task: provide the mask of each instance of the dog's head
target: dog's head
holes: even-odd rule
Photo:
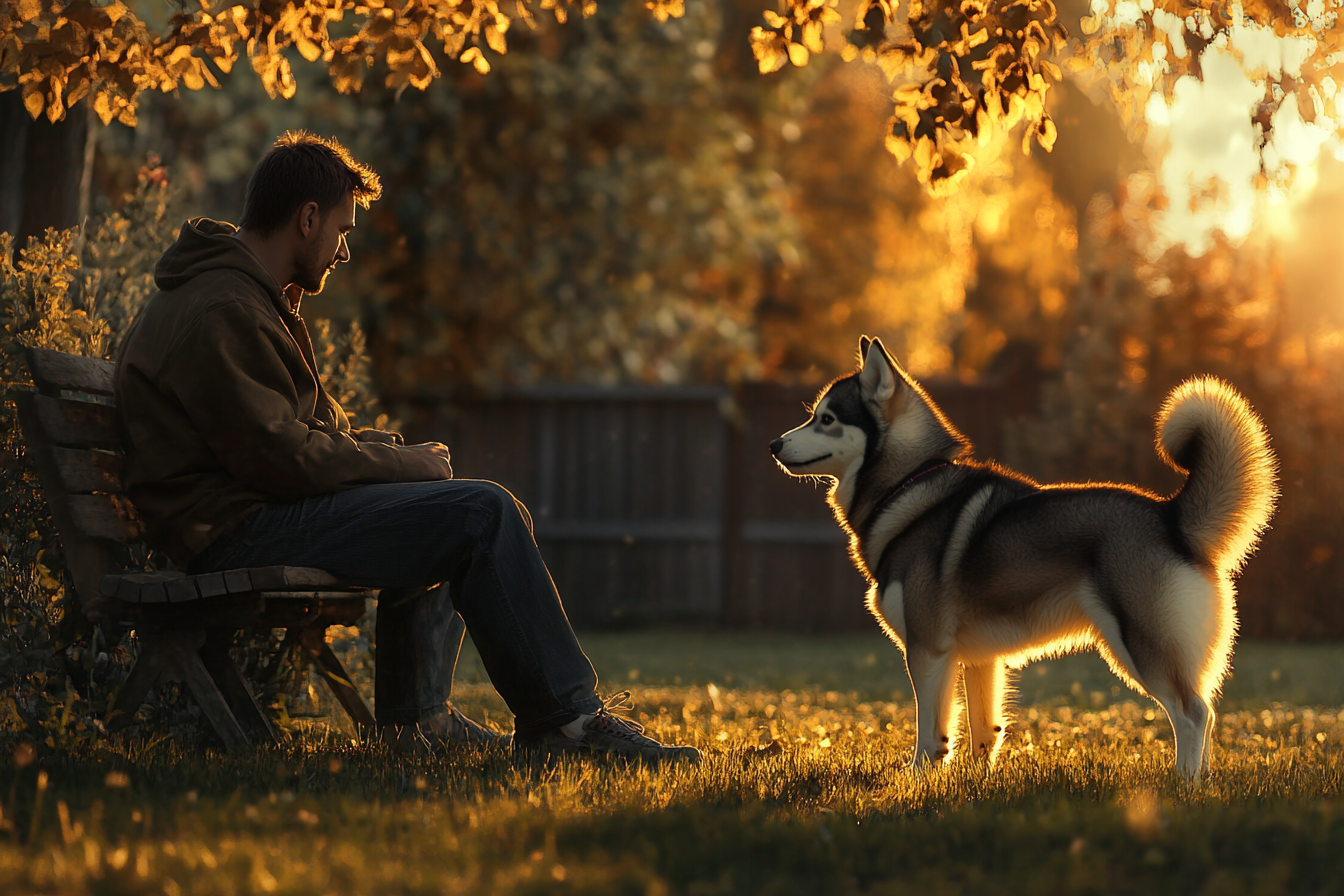
[[[777,462],[791,475],[835,478],[840,504],[845,507],[861,469],[897,481],[931,460],[951,460],[970,452],[970,443],[942,414],[920,386],[899,365],[878,339],[860,338],[860,368],[830,383],[814,402],[810,419],[772,442],[770,448]]]

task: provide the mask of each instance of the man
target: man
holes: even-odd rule
[[[381,588],[377,626],[376,711],[380,727],[397,729],[401,746],[484,744],[504,739],[453,710],[447,702],[465,621],[493,683],[515,715],[514,750],[547,755],[601,753],[650,762],[700,759],[695,748],[667,746],[643,735],[640,725],[611,713],[596,694],[596,675],[575,638],[531,533],[529,515],[507,490],[491,482],[453,480],[448,449],[438,442],[406,446],[398,433],[351,429],[343,411],[323,389],[299,306],[303,294],[319,294],[334,265],[348,260],[347,234],[355,227],[355,205],[366,208],[382,194],[379,178],[335,141],[293,131],[279,138],[249,179],[240,227],[201,218],[189,221],[155,268],[157,292],[133,324],[118,360],[116,390],[127,454],[128,494],[146,523],[146,540],[193,574],[240,567],[287,565],[320,568],[354,584]]]

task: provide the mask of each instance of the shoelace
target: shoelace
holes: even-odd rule
[[[604,698],[602,707],[594,714],[594,719],[587,724],[598,728],[605,733],[631,740],[641,739],[645,730],[643,725],[625,716],[615,715],[615,711],[633,711],[634,706],[630,698],[629,690]]]

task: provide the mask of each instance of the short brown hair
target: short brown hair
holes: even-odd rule
[[[329,213],[343,196],[351,192],[356,202],[365,209],[382,194],[380,178],[371,168],[357,161],[339,141],[298,130],[282,134],[256,167],[247,185],[243,215],[238,227],[265,235],[282,227],[296,211],[309,201],[316,202],[323,215]]]

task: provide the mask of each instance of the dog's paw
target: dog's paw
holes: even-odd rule
[[[940,744],[935,747],[919,748],[908,767],[914,769],[921,768],[929,768],[941,765],[951,751],[946,744]]]

